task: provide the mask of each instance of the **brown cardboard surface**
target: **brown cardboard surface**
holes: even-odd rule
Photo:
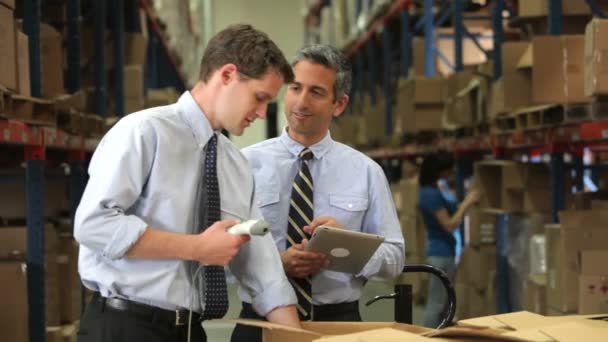
[[[475,326],[486,327],[497,329],[510,330],[519,330],[549,326],[555,324],[555,321],[548,317],[525,311],[481,317],[458,321],[462,323]]]
[[[442,103],[444,100],[446,95],[445,92],[445,79],[441,78],[432,78],[416,77],[411,80],[414,84],[414,103],[419,104],[435,104]]]
[[[47,326],[46,331],[46,341],[49,342],[64,342],[62,332],[62,328],[59,326]]]
[[[415,104],[413,99],[414,93],[414,86],[411,81],[400,79],[396,93],[396,103],[393,115],[394,132],[398,134],[409,132],[413,132],[415,130],[414,117]]]
[[[585,30],[584,74],[585,96],[604,95],[608,94],[608,43],[605,37],[608,36],[608,20],[595,19],[589,22]]]
[[[140,111],[144,109],[144,99],[142,98],[125,98],[124,101],[124,110],[125,114],[129,114]]]
[[[477,290],[486,290],[490,281],[490,273],[496,269],[496,247],[493,245],[484,245],[477,248],[470,248],[471,256],[468,260],[468,268],[467,272],[470,284]]]
[[[593,314],[608,313],[608,272],[604,275],[579,275],[578,279],[579,283],[578,304],[579,304],[578,311],[579,314]],[[605,258],[603,262],[607,262]]]
[[[518,72],[518,65],[521,59],[529,48],[530,43],[526,41],[516,41],[514,42],[504,42],[502,46],[502,71],[503,75]]]
[[[426,341],[430,341],[429,338],[405,331],[389,328],[384,328],[380,329],[377,329],[361,332],[336,336],[332,336],[322,337],[314,341],[333,342],[350,342],[354,341],[363,342],[384,341],[389,342],[400,342],[405,341],[409,342]]]
[[[443,118],[444,108],[443,104],[420,104],[415,106],[415,117],[414,122],[416,130],[441,130],[443,127]]]
[[[402,214],[410,216],[415,216],[418,212],[418,193],[419,187],[417,179],[407,179],[399,181],[400,195],[400,199],[402,211]]]
[[[125,65],[124,68],[124,94],[125,98],[130,98],[143,99],[144,95],[144,82],[143,65]]]
[[[533,38],[533,61],[539,61],[532,66],[533,101],[538,104],[555,103],[569,103],[586,102],[590,99],[584,95],[584,48],[585,40],[584,35],[564,35],[560,36],[537,36]]]
[[[532,102],[532,80],[530,72],[526,71],[515,71],[505,74],[498,80],[492,83],[490,94],[489,113],[490,118],[494,118],[500,114],[506,114],[520,108],[529,106]]]
[[[12,10],[0,4],[0,46],[2,47],[0,50],[0,85],[1,85],[11,90],[17,90],[16,54],[16,29]]]
[[[27,250],[27,227],[23,226],[14,226],[10,227],[0,227],[0,258],[8,258],[16,256],[21,256],[25,257]],[[59,241],[54,229],[51,225],[47,224],[45,227],[45,252],[56,252],[59,247]]]
[[[528,311],[543,315],[547,314],[546,313],[546,285],[542,285],[532,280],[527,279],[525,283],[525,297],[523,303],[524,309]]]
[[[608,328],[591,327],[579,321],[576,320],[572,321],[567,321],[563,323],[539,328],[522,330],[514,332],[505,333],[504,336],[521,338],[527,341],[538,342],[561,342],[576,341],[595,342],[606,341],[606,336],[608,336]]]
[[[22,31],[17,31],[17,51],[16,55],[17,75],[17,92],[22,95],[27,96],[31,96],[29,57],[29,47],[28,43],[29,41],[28,36],[21,32]]]
[[[0,283],[0,290],[3,295],[0,298],[0,307],[3,307],[0,311],[0,341],[7,341],[24,342],[28,341],[28,309],[27,292],[26,269],[26,264],[22,262],[12,261],[14,262],[0,261],[0,277],[2,280]]]
[[[3,6],[7,7],[11,9],[14,9],[15,7],[15,0],[0,0],[0,5],[5,5]]]
[[[144,65],[146,60],[146,53],[148,40],[143,34],[139,33],[126,33],[125,38],[125,64],[130,65]]]
[[[536,17],[547,16],[549,7],[548,0],[524,0],[519,5],[519,17],[525,18],[530,17]],[[588,15],[591,13],[589,8],[585,2],[585,0],[568,0],[562,2],[562,15]],[[596,3],[601,4],[601,0]]]
[[[481,208],[497,209],[505,211],[518,212],[523,211],[523,190],[526,184],[526,178],[525,167],[521,164],[510,161],[486,161],[475,163],[475,174],[479,188],[482,194],[479,204]]]
[[[580,262],[579,260],[580,269],[579,273],[582,275],[608,275],[608,264],[605,262],[608,261],[608,249],[604,249],[600,250],[582,250],[579,252]]]
[[[64,81],[64,69],[63,71],[64,59],[62,37],[59,32],[49,25],[42,23],[40,26],[40,39],[42,95],[48,98],[52,98],[57,95],[65,94]]]
[[[70,235],[64,235],[59,237],[60,243],[60,255],[58,258],[58,271],[62,281],[62,285],[59,291],[60,322],[74,322],[80,318],[81,308],[81,303],[80,299],[81,293],[81,284],[78,272],[78,245]]]

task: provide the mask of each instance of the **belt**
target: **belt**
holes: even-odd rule
[[[131,313],[136,316],[154,322],[158,322],[159,321],[168,323],[172,325],[179,326],[187,325],[190,312],[189,310],[168,310],[120,298],[105,298],[97,292],[94,295],[92,300],[101,304],[104,308],[108,307],[118,311],[122,311]],[[202,320],[200,314],[193,311],[192,315],[193,321]]]
[[[326,316],[336,315],[349,312],[358,312],[359,308],[359,304],[358,300],[353,302],[348,302],[335,304],[313,305],[313,311],[314,315],[320,314]]]

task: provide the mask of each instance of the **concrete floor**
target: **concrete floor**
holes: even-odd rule
[[[386,284],[379,282],[370,281],[366,286],[362,297],[359,303],[362,303],[360,308],[362,317],[364,321],[394,321],[394,302],[391,300],[381,300],[368,307],[364,306],[363,303],[377,295],[392,293],[394,288]],[[225,342],[230,341],[230,337],[234,324],[228,322],[218,321],[210,321],[204,323],[209,342]],[[239,299],[236,294],[236,286],[229,284],[230,308],[226,318],[237,318],[241,308]],[[423,319],[423,307],[415,306],[413,314],[414,324],[420,325]]]

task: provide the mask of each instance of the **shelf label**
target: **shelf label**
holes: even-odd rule
[[[608,130],[604,129],[606,130],[602,130],[601,133],[602,138],[608,138]]]

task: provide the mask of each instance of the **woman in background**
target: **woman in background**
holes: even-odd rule
[[[453,171],[454,161],[451,154],[444,152],[429,155],[423,162],[420,170],[419,179],[420,188],[419,193],[419,207],[422,217],[427,229],[427,263],[444,271],[453,282],[456,275],[456,240],[453,232],[458,229],[468,208],[478,201],[479,193],[474,190],[468,193],[462,203],[458,204],[446,198],[439,187],[440,180],[447,180]],[[447,295],[439,279],[431,276],[425,314],[424,326],[435,328],[441,323],[441,315],[447,300]]]

